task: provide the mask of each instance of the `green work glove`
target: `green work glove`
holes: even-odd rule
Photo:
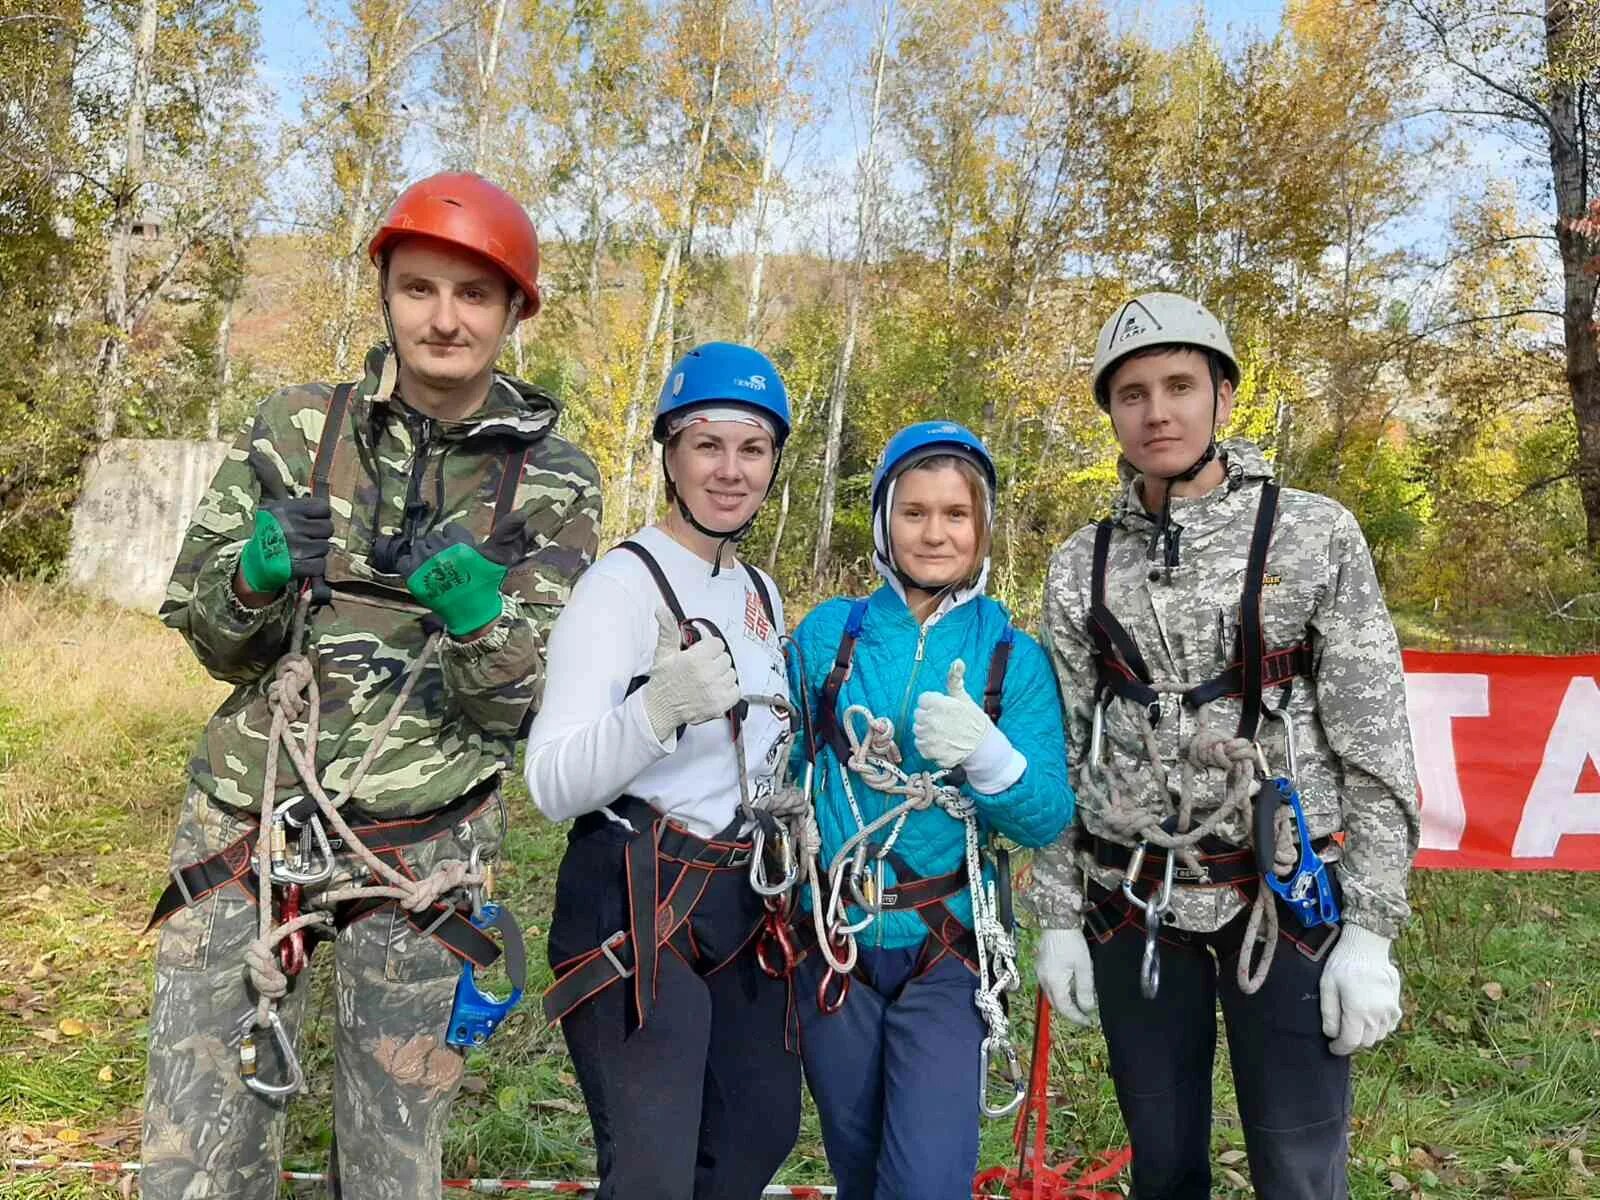
[[[453,638],[466,636],[492,623],[502,612],[500,588],[509,568],[528,555],[528,538],[524,515],[512,515],[497,523],[486,542],[479,544],[465,527],[453,522],[427,534],[398,556],[398,571],[415,599],[438,615]]]
[[[263,502],[257,505],[253,534],[241,553],[239,568],[244,584],[252,592],[263,595],[276,593],[293,579],[320,579],[324,574],[333,529],[330,504],[326,497],[306,496],[290,498],[279,474],[259,451],[252,449],[248,459],[261,487]]]

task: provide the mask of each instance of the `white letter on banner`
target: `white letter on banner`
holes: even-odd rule
[[[1563,834],[1600,834],[1600,796],[1575,792],[1587,760],[1600,756],[1600,687],[1592,677],[1575,677],[1570,681],[1545,749],[1542,763],[1527,800],[1512,850],[1513,857],[1553,857]]]
[[[1466,810],[1459,777],[1451,721],[1458,717],[1486,717],[1489,713],[1489,680],[1486,674],[1407,674],[1406,679],[1407,713],[1411,729],[1422,799],[1420,848],[1448,851],[1458,850],[1466,822]]]

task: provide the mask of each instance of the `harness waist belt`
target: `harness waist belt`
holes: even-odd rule
[[[145,931],[151,930],[179,911],[230,885],[237,883],[253,902],[259,902],[260,885],[253,860],[259,820],[255,828],[207,859],[172,871],[172,880],[159,898]],[[410,874],[399,850],[436,839],[475,814],[492,800],[499,780],[491,778],[442,808],[416,817],[382,820],[358,813],[347,823],[365,845],[398,870]],[[441,902],[419,913],[407,913],[408,922],[418,931],[431,935],[458,957],[484,969],[494,964],[501,955],[499,945],[450,905]],[[394,901],[374,900],[341,906],[334,918],[338,929]],[[337,852],[344,847],[341,839],[330,835],[330,846]]]
[[[1203,872],[1198,876],[1179,859],[1174,868],[1174,883],[1192,887],[1213,887],[1236,886],[1259,878],[1255,856],[1251,848],[1237,846],[1213,835],[1202,839],[1195,849]],[[1092,835],[1088,849],[1097,865],[1125,872],[1132,860],[1133,848]],[[1149,845],[1138,880],[1157,885],[1162,881],[1168,852],[1162,847]],[[1319,854],[1333,842],[1331,837],[1321,837],[1312,842],[1312,851]]]
[[[624,872],[628,893],[628,925],[607,937],[600,945],[555,967],[556,981],[543,995],[543,1011],[551,1024],[619,980],[632,979],[639,1028],[643,1026],[654,1006],[656,975],[661,949],[673,943],[687,961],[694,956],[688,933],[688,922],[716,872],[744,868],[752,851],[751,841],[725,838],[702,839],[637,798],[625,795],[608,807],[635,830],[624,848]],[[603,814],[595,811],[575,821],[572,837],[586,837],[612,822]],[[665,900],[659,900],[659,861],[677,862],[682,867]],[[759,923],[749,930],[753,938]]]

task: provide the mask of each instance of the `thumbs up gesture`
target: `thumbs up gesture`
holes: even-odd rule
[[[914,719],[914,739],[917,750],[924,757],[947,769],[966,763],[994,726],[982,709],[968,694],[965,687],[965,662],[958,658],[950,666],[944,692],[928,691],[920,696]]]
[[[666,743],[682,725],[704,723],[728,712],[740,699],[740,686],[735,667],[722,639],[707,635],[687,648],[681,647],[682,632],[666,608],[657,608],[658,635],[649,679],[642,689],[645,712],[658,739]]]

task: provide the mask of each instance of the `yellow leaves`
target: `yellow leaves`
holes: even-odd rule
[[[97,1080],[103,1084],[112,1084],[115,1080],[115,1075],[111,1066],[108,1064],[101,1068],[97,1075]]]
[[[67,1017],[60,1020],[57,1027],[61,1033],[68,1037],[82,1037],[89,1032],[88,1026],[80,1019],[73,1017]]]

